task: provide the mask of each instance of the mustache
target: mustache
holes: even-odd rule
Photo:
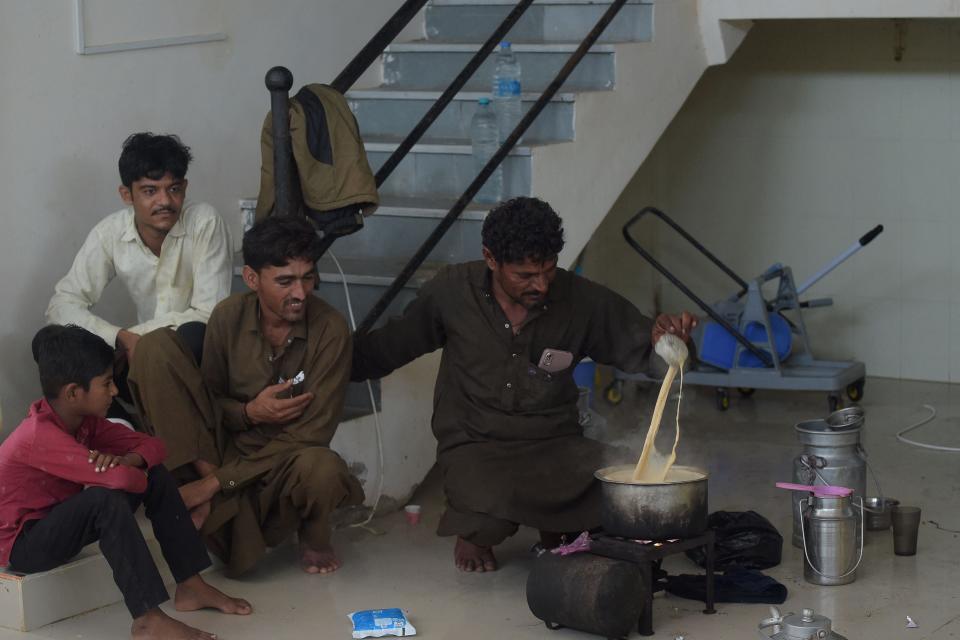
[[[154,215],[158,214],[167,213],[175,214],[176,210],[172,208],[168,207],[161,207],[163,208],[155,209],[153,212]]]

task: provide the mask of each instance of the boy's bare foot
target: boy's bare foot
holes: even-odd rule
[[[491,547],[485,547],[473,544],[458,536],[455,546],[454,554],[456,567],[461,571],[470,572],[487,572],[496,571],[498,567],[497,562]]]
[[[202,609],[216,609],[226,614],[247,615],[252,612],[252,606],[244,599],[230,597],[204,581],[199,573],[177,585],[174,600],[174,606],[179,611],[194,611]]]
[[[328,546],[324,548],[317,550],[311,548],[305,544],[300,543],[300,560],[301,566],[305,572],[312,574],[329,574],[339,569],[342,565],[341,561],[337,558],[332,547]]]
[[[195,527],[199,531],[202,527],[211,512],[211,502],[207,501],[190,510],[191,519]]]
[[[182,485],[179,489],[180,494],[187,509],[191,510],[211,500],[220,490],[220,485],[219,481],[215,475],[210,475],[201,479]]]
[[[133,620],[131,628],[131,637],[135,640],[215,640],[217,635],[191,627],[166,615],[158,607]]]

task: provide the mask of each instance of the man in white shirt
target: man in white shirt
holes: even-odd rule
[[[46,313],[48,323],[78,325],[102,337],[130,360],[141,336],[157,328],[176,328],[199,362],[205,324],[215,305],[230,293],[232,274],[231,244],[226,226],[214,208],[207,204],[186,202],[185,195],[188,182],[185,176],[192,155],[176,136],[137,132],[126,139],[119,161],[121,183],[118,193],[127,207],[104,218],[92,230],[78,253],[68,274],[57,284]],[[106,287],[118,275],[137,308],[138,324],[126,328],[118,326],[91,312]]]

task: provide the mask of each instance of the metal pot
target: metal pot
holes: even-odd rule
[[[762,620],[758,626],[760,639],[769,640],[847,640],[832,630],[832,620],[822,615],[817,615],[813,609],[806,608],[798,615],[790,612],[784,616],[776,606],[770,606],[772,617]],[[770,629],[773,633],[768,633],[766,629]]]
[[[601,483],[601,525],[608,534],[634,539],[659,540],[696,537],[706,532],[708,511],[707,474],[704,470],[691,467],[677,466],[672,468],[693,478],[656,484],[640,484],[610,479],[620,472],[632,472],[634,465],[621,465],[598,470],[594,475]]]
[[[847,428],[857,428],[862,427],[865,419],[865,415],[864,410],[860,407],[856,405],[832,412],[826,419],[826,421],[831,429],[840,430]]]
[[[866,522],[866,529],[872,531],[884,531],[890,529],[891,523],[891,514],[892,508],[900,504],[898,500],[890,498],[880,497],[869,497],[864,500],[864,506]]]

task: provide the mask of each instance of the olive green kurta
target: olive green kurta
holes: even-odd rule
[[[227,562],[230,574],[240,574],[252,567],[268,545],[273,547],[298,528],[304,541],[316,548],[329,542],[328,513],[338,506],[362,503],[363,491],[356,479],[350,475],[343,460],[328,448],[338,425],[350,370],[351,336],[343,317],[320,298],[310,297],[304,321],[293,327],[284,350],[276,355],[260,331],[259,306],[255,292],[229,296],[214,309],[206,331],[201,374],[191,356],[172,331],[149,333],[139,341],[129,379],[132,393],[149,431],[164,439],[168,449],[168,464],[174,469],[200,457],[219,466],[216,474],[223,488],[203,529],[211,549]],[[294,393],[312,392],[315,396],[299,419],[284,425],[259,424],[251,427],[243,418],[241,407],[268,386],[294,377],[302,370],[305,380],[293,388]]]
[[[381,377],[424,353],[444,348],[435,389],[433,425],[449,508],[460,516],[441,522],[440,535],[461,535],[470,539],[475,531],[463,530],[473,514],[558,532],[590,528],[600,524],[594,470],[620,460],[624,453],[582,436],[577,407],[578,392],[572,368],[552,374],[537,368],[544,349],[570,351],[575,364],[585,357],[631,372],[643,371],[648,365],[652,322],[625,299],[602,286],[559,268],[542,307],[534,308],[516,335],[490,289],[490,275],[483,261],[447,267],[423,287],[401,317],[390,320],[383,328],[355,338],[352,380]],[[479,543],[493,544],[499,541],[481,536],[472,538]]]

